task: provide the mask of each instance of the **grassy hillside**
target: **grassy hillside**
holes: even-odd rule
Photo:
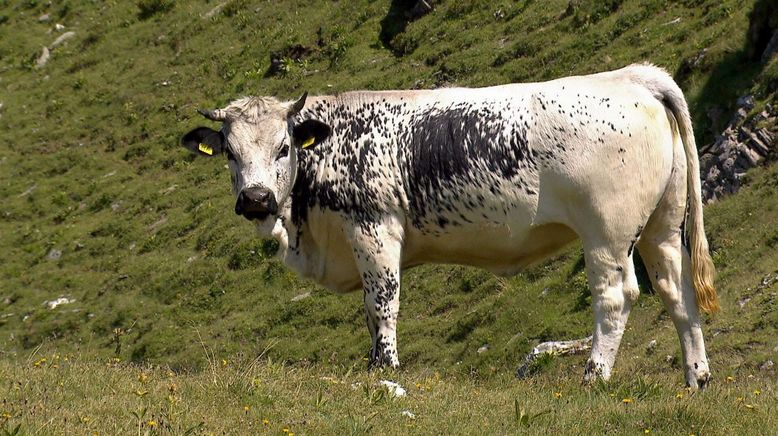
[[[294,276],[272,257],[275,244],[258,239],[248,223],[234,215],[224,160],[196,161],[177,144],[181,134],[204,122],[194,108],[216,106],[248,93],[296,99],[305,89],[317,95],[355,89],[421,88],[451,85],[475,86],[537,80],[614,68],[645,60],[667,68],[681,82],[692,107],[698,141],[705,143],[719,126],[707,116],[712,110],[729,114],[738,95],[755,93],[759,108],[775,99],[778,59],[765,66],[750,58],[747,32],[753,1],[717,0],[440,2],[433,13],[406,23],[398,1],[305,2],[144,0],[136,2],[41,1],[0,1],[0,263],[0,352],[3,395],[15,403],[23,399],[8,380],[36,380],[20,391],[36,396],[51,379],[38,376],[34,364],[40,357],[69,356],[78,362],[59,380],[85,396],[100,397],[113,388],[100,384],[94,389],[72,385],[80,372],[132,382],[134,367],[120,365],[115,373],[106,373],[100,363],[113,359],[140,365],[163,365],[196,385],[206,384],[208,361],[250,362],[258,353],[301,369],[301,386],[329,373],[360,372],[369,341],[363,323],[361,294],[334,295]],[[524,355],[538,341],[588,336],[592,321],[580,249],[574,247],[561,257],[506,280],[472,268],[427,265],[405,273],[399,334],[400,354],[410,384],[437,372],[465,386],[431,402],[447,402],[519,383],[497,399],[510,421],[513,396],[527,395],[535,388],[509,379]],[[705,210],[725,311],[706,321],[705,331],[716,379],[756,377],[748,383],[774,395],[776,370],[759,371],[765,360],[778,358],[776,303],[778,264],[778,168],[754,170],[744,192]],[[650,375],[667,397],[682,383],[676,334],[655,295],[643,295],[633,314],[616,369],[622,373]],[[547,362],[545,380],[576,390],[584,356]],[[51,50],[47,64],[35,66],[43,48],[69,30],[76,34]],[[588,395],[584,389],[565,412],[578,417]],[[64,403],[74,392],[65,388],[46,407]],[[44,303],[62,297],[75,301],[50,309]],[[21,407],[25,421],[25,428],[42,425]],[[370,415],[354,412],[355,426]],[[275,395],[291,387],[280,380]],[[269,410],[281,411],[286,403],[277,402]],[[709,411],[725,407],[721,397]]]

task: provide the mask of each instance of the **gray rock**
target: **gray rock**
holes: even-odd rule
[[[203,19],[208,19],[212,18],[216,15],[221,12],[221,10],[225,7],[228,2],[224,2],[220,3],[204,14],[202,16]]]
[[[62,251],[58,249],[52,248],[48,254],[47,255],[47,259],[50,260],[55,261],[60,259],[62,255]]]
[[[482,354],[488,351],[490,347],[489,348],[489,344],[485,344],[483,345],[477,349],[477,352],[478,354]]]
[[[48,22],[50,19],[50,14],[46,13],[38,17],[38,21],[41,22]]]
[[[775,363],[771,360],[767,360],[761,365],[760,366],[760,370],[765,371],[767,371],[773,368],[774,364]]]
[[[49,49],[53,49],[64,43],[68,40],[74,37],[75,37],[76,33],[73,31],[68,31],[59,36],[55,41],[50,44]]]
[[[43,47],[40,55],[36,61],[36,66],[37,68],[41,68],[46,65],[50,58],[50,52],[48,48],[47,47]]]
[[[737,102],[736,102],[738,106],[745,109],[749,111],[755,107],[755,103],[754,98],[752,95],[747,95],[739,98],[738,98]]]
[[[311,295],[311,293],[310,292],[306,292],[302,294],[296,296],[291,299],[292,302],[297,302],[305,299],[310,297]]]

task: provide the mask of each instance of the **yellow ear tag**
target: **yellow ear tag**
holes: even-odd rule
[[[302,148],[306,148],[314,144],[315,140],[315,137],[310,137],[309,139],[304,142],[301,146]]]
[[[204,153],[209,155],[213,155],[213,149],[209,146],[205,144],[201,143],[198,146],[198,150]]]

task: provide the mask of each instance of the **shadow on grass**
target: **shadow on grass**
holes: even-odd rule
[[[699,144],[709,143],[725,126],[730,118],[726,116],[716,116],[715,113],[731,113],[735,106],[736,99],[748,91],[765,66],[761,61],[762,54],[766,48],[773,33],[778,27],[778,7],[773,0],[758,0],[749,15],[749,25],[745,46],[735,51],[728,51],[712,58],[703,52],[683,62],[675,73],[674,78],[682,88],[687,88],[694,73],[700,70],[711,70],[707,80],[698,96],[688,102],[694,120],[695,132]],[[729,102],[723,109],[716,102]]]
[[[382,45],[396,56],[402,56],[408,54],[412,50],[407,44],[399,43],[394,39],[404,32],[408,24],[412,21],[431,11],[433,2],[429,0],[392,0],[386,16],[382,19],[379,37]]]

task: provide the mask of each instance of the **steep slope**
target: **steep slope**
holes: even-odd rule
[[[727,113],[741,94],[755,92],[760,106],[773,99],[778,75],[776,60],[766,66],[748,57],[747,32],[752,1],[653,1],[441,2],[433,12],[401,26],[404,30],[387,37],[382,31],[404,16],[388,12],[402,2],[364,1],[322,3],[233,0],[223,3],[158,0],[106,3],[72,0],[51,6],[34,1],[0,3],[0,315],[0,354],[15,359],[40,348],[85,356],[171,364],[175,368],[200,368],[205,362],[202,344],[221,357],[254,356],[273,343],[269,355],[279,360],[328,362],[347,365],[360,360],[367,348],[360,295],[333,295],[297,278],[270,257],[275,244],[258,239],[248,225],[232,213],[229,179],[222,160],[196,161],[177,145],[180,134],[202,123],[194,108],[219,105],[246,93],[295,98],[305,90],[320,94],[356,89],[418,88],[456,84],[471,86],[537,80],[614,68],[633,62],[650,61],[673,71],[689,96],[701,144],[717,131],[707,114],[712,108]],[[428,266],[405,273],[400,330],[401,358],[406,364],[485,374],[512,370],[536,341],[587,336],[592,320],[580,251],[576,249],[508,280],[466,267]],[[761,279],[776,272],[776,168],[755,171],[747,191],[706,210],[725,310],[706,325],[714,366],[735,365],[753,369],[776,354],[775,281],[760,287]],[[677,339],[655,296],[644,296],[633,316],[623,355],[636,354],[652,339],[659,339],[658,356],[678,354]],[[636,362],[643,370],[668,368],[660,357]],[[62,297],[72,300],[51,310],[43,303]],[[71,30],[75,34],[54,47],[54,41]],[[476,353],[486,343],[489,351]]]

